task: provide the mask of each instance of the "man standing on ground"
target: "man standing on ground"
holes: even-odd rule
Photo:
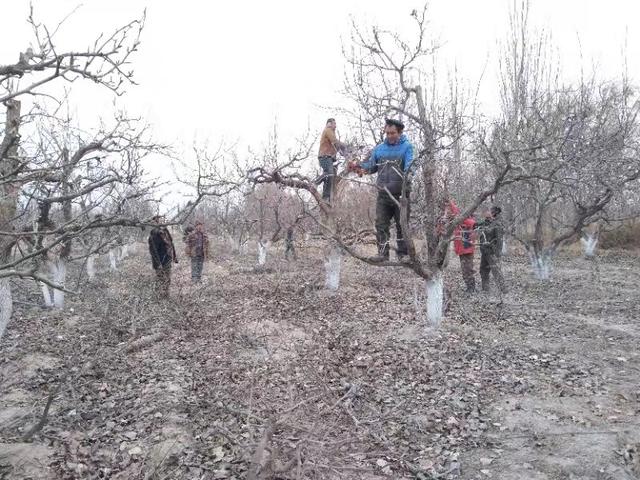
[[[204,262],[209,258],[209,241],[202,221],[196,221],[193,231],[188,235],[186,243],[186,253],[191,259],[191,274],[193,283],[200,283],[203,269]]]
[[[336,136],[336,122],[334,118],[329,118],[321,135],[318,157],[320,166],[323,170],[323,174],[318,181],[323,183],[323,188],[322,197],[324,201],[329,202],[331,198],[332,188],[334,184],[336,172],[335,164],[336,160],[336,153],[344,151],[346,144],[340,142]]]
[[[148,239],[149,249],[153,267],[156,273],[156,288],[159,295],[164,297],[168,297],[171,280],[171,272],[172,262],[178,263],[177,257],[172,238],[167,228],[159,225],[164,223],[164,216],[155,216],[152,220],[157,226],[152,229]]]
[[[414,159],[413,146],[403,133],[404,124],[397,120],[387,119],[385,123],[385,141],[375,147],[368,161],[352,167],[357,170],[359,168],[366,172],[378,174],[376,184],[378,188],[378,194],[376,204],[376,237],[378,248],[378,255],[371,258],[372,261],[380,262],[389,260],[390,220],[395,219],[397,245],[397,256],[399,261],[405,261],[408,253],[407,245],[403,238],[401,222],[401,210],[400,206],[403,194],[406,198],[407,209],[405,213],[408,221],[409,192],[408,175],[410,167]]]
[[[295,250],[294,237],[294,229],[291,225],[287,230],[285,240],[285,259],[289,260],[290,253],[295,261],[297,258]]]
[[[501,264],[500,260],[502,249],[504,230],[499,217],[502,208],[494,205],[487,214],[484,220],[478,224],[479,232],[481,257],[480,272],[482,287],[483,291],[488,292],[490,289],[489,283],[490,275],[493,274],[494,279],[501,293],[506,293],[507,290],[501,268]]]

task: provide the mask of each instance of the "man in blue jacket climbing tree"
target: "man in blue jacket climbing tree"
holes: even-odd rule
[[[408,200],[409,191],[408,176],[409,170],[414,158],[414,151],[412,145],[404,134],[404,123],[394,119],[387,119],[385,123],[385,141],[375,147],[369,159],[356,167],[370,173],[377,173],[376,185],[378,189],[378,194],[376,204],[376,236],[378,248],[378,254],[370,259],[379,262],[387,261],[389,257],[390,225],[392,218],[395,222],[397,243],[397,257],[399,261],[407,260],[407,246],[404,240],[401,223],[401,199],[404,194]],[[407,219],[409,213],[407,208]],[[406,205],[410,205],[407,200]]]

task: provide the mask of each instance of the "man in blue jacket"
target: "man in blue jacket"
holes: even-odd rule
[[[414,158],[413,146],[403,133],[404,124],[398,120],[387,119],[385,123],[385,141],[375,147],[368,161],[361,163],[359,167],[369,173],[378,173],[377,179],[378,195],[376,205],[376,234],[379,254],[371,259],[380,262],[389,260],[389,244],[391,219],[395,220],[397,243],[397,258],[401,261],[405,260],[408,252],[406,243],[403,238],[399,205],[403,192],[408,198],[409,192],[409,186],[407,182],[409,170]]]

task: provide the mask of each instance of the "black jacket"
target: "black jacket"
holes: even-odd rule
[[[496,256],[500,256],[502,252],[502,248],[504,233],[504,228],[499,219],[486,219],[478,224],[479,235],[478,235],[481,253],[484,254],[488,254]]]
[[[172,238],[167,228],[161,227],[156,227],[151,232],[148,239],[149,247],[153,268],[157,269],[161,266],[165,267],[170,266],[172,261],[178,262]]]

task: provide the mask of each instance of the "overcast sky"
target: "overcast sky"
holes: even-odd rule
[[[60,31],[58,38],[60,48],[84,49],[100,32],[107,32],[139,16],[147,8],[147,20],[140,51],[134,58],[135,77],[140,86],[131,87],[118,104],[134,114],[142,114],[152,124],[159,140],[189,145],[195,138],[208,138],[214,143],[221,139],[255,145],[265,140],[276,118],[283,138],[299,135],[309,126],[313,132],[319,132],[332,107],[343,102],[340,94],[344,69],[340,45],[349,38],[351,17],[364,25],[377,24],[393,29],[405,29],[413,8],[421,8],[422,3],[409,0],[329,0],[316,1],[252,0],[216,1],[85,0],[82,4],[75,0],[33,0],[36,17],[53,26],[76,7],[82,5]],[[605,77],[616,77],[622,69],[622,51],[626,38],[630,75],[640,79],[640,2],[632,0],[531,0],[533,24],[551,31],[567,72],[579,72],[580,54]],[[461,75],[474,84],[486,68],[481,97],[490,109],[496,93],[495,64],[498,40],[503,38],[508,27],[508,9],[513,0],[431,0],[430,15],[433,31],[443,45],[439,53],[443,72],[456,65]],[[26,20],[29,9],[29,0],[4,0],[2,5],[3,27],[0,31],[0,64],[13,63],[33,38]],[[95,86],[73,86],[79,119],[88,124],[109,110],[109,101],[105,91],[98,95]]]

